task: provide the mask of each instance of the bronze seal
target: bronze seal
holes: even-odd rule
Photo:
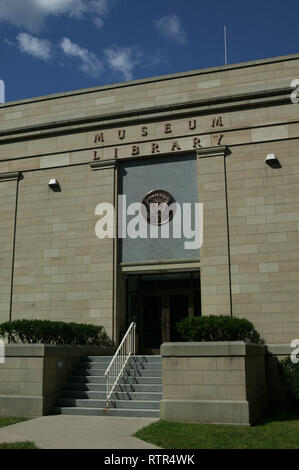
[[[149,192],[144,198],[142,202],[145,208],[144,216],[146,217],[148,223],[154,225],[161,225],[171,221],[173,217],[175,210],[175,206],[176,202],[173,196],[169,192],[165,190],[157,189]],[[168,208],[172,205],[175,205],[170,209]]]

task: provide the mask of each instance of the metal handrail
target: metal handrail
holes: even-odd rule
[[[129,327],[118,348],[108,367],[105,372],[106,382],[106,407],[109,408],[109,401],[114,389],[117,384],[119,379],[122,377],[124,369],[131,355],[135,355],[135,345],[136,323],[132,322]]]

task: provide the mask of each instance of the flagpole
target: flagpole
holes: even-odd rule
[[[224,47],[225,61],[225,65],[228,65],[227,50],[227,27],[228,26],[224,25]]]

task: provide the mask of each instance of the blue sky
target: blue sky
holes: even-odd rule
[[[6,101],[21,99],[135,79],[222,65],[224,64],[223,27],[227,23],[228,33],[228,62],[233,63],[295,53],[299,52],[299,2],[294,0],[252,0],[248,2],[237,0],[216,0],[212,2],[196,0],[0,0],[0,78],[6,83]]]

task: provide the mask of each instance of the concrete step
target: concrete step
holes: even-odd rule
[[[51,414],[54,415],[62,414],[65,415],[75,415],[94,416],[100,416],[107,415],[107,410],[104,408],[100,408],[78,407],[72,407],[54,406],[51,411]]]
[[[143,376],[141,377],[126,377],[122,379],[120,379],[119,384],[162,384],[162,376]]]
[[[162,384],[162,376],[157,377],[157,376],[152,377],[148,376],[138,376],[132,377],[133,376],[127,377],[120,379],[119,384]],[[82,383],[93,383],[106,384],[106,380],[105,376],[89,375],[81,375],[77,374],[79,375],[74,375],[69,378],[69,382]]]
[[[139,355],[137,356],[131,356],[129,360],[130,362],[147,363],[158,363],[162,364],[162,357],[157,355],[153,356],[147,355]],[[80,362],[101,362],[110,363],[113,357],[114,356],[83,356],[80,358]]]
[[[83,383],[69,382],[64,386],[63,391],[96,391],[100,392],[102,391],[106,391],[106,384],[104,383]]]
[[[101,408],[105,408],[106,404],[106,400],[94,399],[87,399],[65,398],[58,398],[55,403],[55,407],[68,407]],[[160,401],[138,400],[111,400],[111,404],[109,408],[115,408],[138,409],[159,409]]]
[[[136,365],[140,367],[144,366],[145,367],[151,366],[156,367],[156,366],[161,367],[162,367],[162,361],[145,361],[134,358],[130,358],[128,362],[128,364],[133,366]]]
[[[162,361],[162,356],[160,355],[134,355],[136,356],[131,356],[130,359],[131,360],[146,361],[151,362]]]
[[[160,392],[135,392],[131,391],[123,392],[117,391],[113,393],[111,398],[113,399],[120,400],[145,401],[149,400],[150,401],[158,401],[162,400],[162,391]]]
[[[105,376],[95,376],[77,375],[73,375],[69,377],[68,382],[69,383],[74,383],[72,382],[79,383],[91,383],[106,384],[106,380]]]
[[[120,384],[116,386],[115,391],[126,392],[153,392],[162,393],[162,384]],[[106,392],[106,383],[73,383],[67,383],[64,387],[63,391],[93,391],[102,392],[102,391]]]
[[[131,375],[143,375],[143,372],[150,371],[161,371],[161,367],[158,363],[148,364],[136,364],[138,363],[130,364],[132,363],[126,365],[125,369],[125,373]],[[75,370],[77,374],[80,371],[88,373],[95,370],[98,371],[98,375],[104,375],[109,365],[109,363],[106,364],[98,362],[79,362]]]
[[[120,409],[118,408],[133,409],[159,409],[160,405],[160,400],[156,401],[156,400],[151,401],[149,400],[111,400],[111,404],[108,408],[115,408]]]
[[[162,393],[162,383],[158,384],[137,384],[133,383],[135,384],[119,384],[117,385],[115,390],[117,391],[126,392],[131,392],[129,391],[136,392],[151,392]]]
[[[58,398],[55,403],[55,407],[78,407],[91,408],[89,407],[96,408],[104,408],[106,407],[106,403],[105,399],[100,400],[98,399],[86,399],[66,398]]]
[[[127,363],[126,368],[126,369],[135,370],[137,369],[141,371],[143,370],[152,369],[161,369],[161,364],[157,362],[137,362],[131,361]]]
[[[103,389],[103,391],[92,391],[72,390],[63,390],[61,393],[59,398],[83,399],[90,399],[88,398],[94,399],[98,399],[105,400],[106,398],[106,393]]]
[[[101,371],[100,374],[100,375],[104,375],[107,368],[108,368],[109,364],[105,365],[104,363],[91,363],[93,362],[87,363],[79,363],[76,368],[75,370],[78,371],[83,371],[83,373],[85,373],[84,371],[90,372],[88,371],[94,370]]]
[[[83,360],[82,359],[78,362],[78,366],[82,366],[89,367],[94,365],[98,365],[100,367],[105,367],[109,365],[111,361],[112,360],[98,360],[100,361],[92,360],[93,361]]]
[[[125,374],[132,375],[143,375],[148,373],[148,371],[156,372],[161,373],[161,366],[156,363],[148,365],[143,365],[145,364],[139,365],[135,363],[133,364],[126,365],[125,370]],[[99,375],[104,375],[107,369],[109,364],[106,365],[102,363],[93,362],[87,363],[89,362],[83,362],[79,363],[75,369],[76,374],[81,372],[85,374],[93,373],[93,371],[97,371]]]
[[[149,376],[150,377],[158,377],[162,376],[162,372],[161,368],[152,368],[148,367],[144,369],[136,368],[126,368],[124,372],[124,376],[127,377],[141,377],[139,376],[145,377]]]
[[[131,392],[133,391],[123,392],[117,391],[112,394],[111,399],[113,400],[117,400],[116,403],[120,401],[128,401],[126,400],[135,401],[156,401],[160,402],[162,399],[162,391],[160,392]]]
[[[105,362],[109,363],[112,360],[113,356],[82,356],[80,359],[80,361],[85,362]]]
[[[135,417],[148,417],[159,418],[160,414],[159,410],[143,409],[115,409],[95,408],[73,407],[61,407],[55,406],[52,410],[52,414],[76,415],[93,416],[112,416]]]
[[[144,377],[148,376],[153,377],[157,377],[162,376],[162,372],[161,368],[147,368],[143,369],[131,368],[130,369],[126,368],[124,372],[124,376],[133,377],[138,377],[142,376]],[[73,375],[86,375],[88,376],[93,375],[100,376],[104,376],[106,370],[105,366],[104,368],[94,367],[89,368],[84,368],[78,367],[73,371]]]
[[[111,356],[83,356],[64,387],[52,410],[53,414],[99,415],[147,417],[159,417],[160,400],[162,399],[162,363],[161,356],[132,356],[129,360],[124,371],[124,377],[120,380],[111,397],[108,411],[106,408],[106,378],[104,374],[113,357]]]
[[[140,417],[159,418],[160,416],[160,410],[158,409],[136,409],[114,408],[109,408],[108,412],[107,413],[108,416],[131,417]]]
[[[114,400],[145,400],[156,401],[154,400],[160,401],[162,398],[162,392],[141,392],[129,391],[125,392],[121,391],[117,391],[112,394],[111,399]],[[83,399],[93,399],[106,400],[106,391],[89,391],[67,390],[63,390],[61,393],[60,398]]]
[[[82,375],[91,376],[100,376],[104,377],[104,375],[106,368],[95,368],[85,369],[77,368],[73,371],[73,375],[77,375],[82,376]]]

